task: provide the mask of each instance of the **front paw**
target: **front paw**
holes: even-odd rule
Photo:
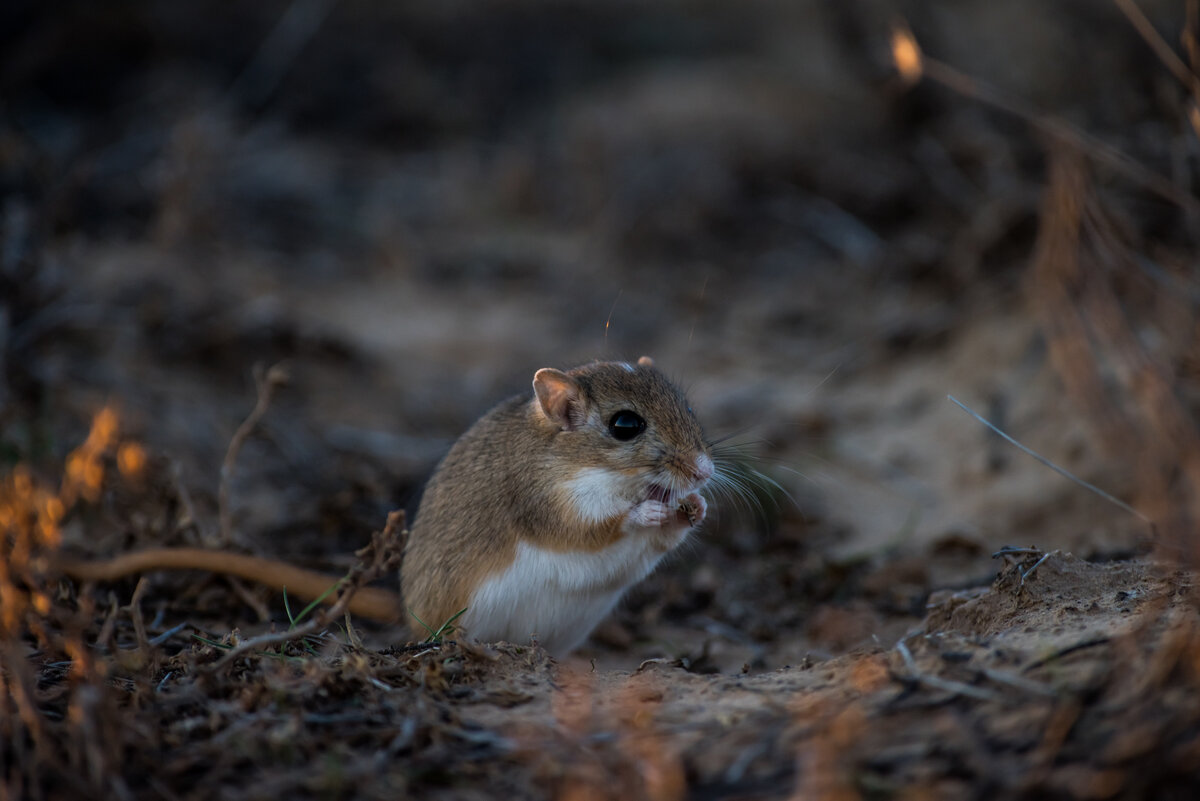
[[[676,510],[660,501],[651,499],[643,501],[633,508],[627,517],[628,523],[638,527],[662,527],[671,523],[675,518]]]
[[[635,526],[651,528],[658,527],[674,527],[690,528],[698,525],[706,518],[707,504],[704,498],[697,493],[692,493],[679,501],[672,507],[660,501],[651,499],[638,504],[629,514],[628,522]]]
[[[707,510],[707,503],[703,496],[697,493],[692,493],[680,501],[676,511],[678,517],[692,527],[700,525],[705,518]]]

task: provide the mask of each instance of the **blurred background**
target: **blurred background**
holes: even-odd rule
[[[155,459],[154,485],[122,512],[72,523],[66,544],[95,555],[151,545],[214,542],[217,478],[231,435],[254,404],[253,365],[284,362],[291,377],[242,451],[233,488],[234,546],[317,566],[344,564],[391,509],[410,504],[435,461],[470,423],[501,398],[526,390],[536,368],[647,354],[685,386],[711,437],[730,437],[787,491],[740,511],[726,499],[702,537],[644,584],[593,638],[594,656],[689,654],[697,665],[773,667],[894,635],[921,618],[930,591],[986,583],[996,570],[988,555],[1003,544],[1064,548],[1094,560],[1148,552],[1147,524],[1021,455],[945,399],[952,394],[1049,458],[1143,510],[1177,552],[1195,516],[1196,301],[1197,172],[1195,3],[1074,0],[638,2],[457,1],[417,4],[325,0],[42,2],[10,0],[0,8],[0,439],[2,464],[52,465],[84,437],[95,410],[109,403]],[[933,65],[905,78],[893,65],[892,34],[904,24]],[[996,107],[996,97],[1042,119],[1039,124]]]

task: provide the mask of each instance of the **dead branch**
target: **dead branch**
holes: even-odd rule
[[[277,364],[264,371],[259,365],[254,372],[257,394],[256,405],[235,432],[231,440],[222,464],[218,492],[218,514],[222,547],[227,547],[233,544],[232,529],[232,513],[230,501],[230,490],[232,478],[239,453],[246,440],[257,426],[268,409],[275,391],[280,386],[287,383],[289,377],[282,364]]]
[[[282,632],[273,632],[245,640],[222,656],[210,669],[214,672],[224,668],[246,653],[297,640],[326,628],[330,623],[346,614],[355,593],[366,584],[399,569],[408,532],[405,526],[405,512],[398,510],[390,513],[383,530],[373,534],[371,543],[356,553],[359,560],[342,581],[337,599],[333,605],[319,612],[307,623]]]

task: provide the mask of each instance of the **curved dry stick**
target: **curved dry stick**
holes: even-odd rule
[[[306,601],[315,600],[344,578],[294,566],[278,560],[214,550],[194,548],[154,548],[120,555],[100,562],[57,558],[54,567],[73,578],[89,581],[112,581],[131,575],[158,570],[193,569],[234,576],[280,590]],[[380,622],[394,622],[403,618],[403,605],[398,594],[379,588],[361,587],[354,594],[347,608],[352,614]],[[331,605],[335,602],[332,593],[326,601]]]

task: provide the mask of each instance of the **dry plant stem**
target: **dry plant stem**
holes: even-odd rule
[[[41,762],[47,755],[43,720],[37,708],[36,700],[35,682],[29,670],[29,663],[20,645],[14,641],[0,643],[0,666],[5,667],[0,673],[0,686],[5,688],[4,698],[10,699],[16,706],[17,717],[23,724],[33,742],[35,761]],[[23,742],[24,738],[17,732],[13,742]],[[5,727],[12,726],[14,721],[10,719]],[[8,716],[9,710],[0,708]]]
[[[154,646],[158,646],[168,641],[177,634],[186,628],[188,628],[191,624],[185,621],[170,628],[150,639],[149,643]]]
[[[1005,440],[1051,469],[1134,515],[1149,525],[1153,526],[1152,520],[1132,507],[1108,493],[1068,471],[1018,441],[968,407],[952,395],[948,395],[947,398]],[[1022,578],[1022,585],[1025,577],[1033,572],[1050,553],[1046,553]],[[1023,552],[1015,550],[993,553],[993,558],[999,555],[1008,555]]]
[[[275,391],[279,386],[287,382],[288,376],[281,364],[277,364],[264,371],[259,367],[255,369],[255,379],[257,391],[257,399],[254,408],[237,429],[231,440],[222,465],[218,493],[218,511],[221,540],[224,547],[233,544],[232,531],[232,513],[230,505],[230,486],[239,453],[245,441],[254,430],[267,411]]]
[[[1169,180],[1153,172],[1118,149],[1099,140],[1061,119],[1036,112],[1004,94],[995,87],[971,77],[940,61],[926,57],[923,61],[924,74],[933,80],[961,94],[1020,118],[1054,139],[1073,146],[1100,163],[1105,164],[1135,183],[1193,213],[1200,212],[1200,200],[1179,188]]]
[[[226,554],[218,550],[194,548],[160,548],[123,554],[102,562],[59,560],[55,566],[63,572],[84,581],[112,581],[122,577],[151,570],[174,569],[194,569],[235,576],[250,581],[260,581],[265,574],[277,576],[282,586],[288,587],[289,595],[308,601],[314,600],[320,593],[309,595],[289,588],[312,585],[328,590],[329,580],[325,574],[293,566],[270,559],[240,554],[237,560],[230,560]],[[403,616],[394,593],[364,586],[355,595],[349,609],[350,613],[381,622],[391,622]]]
[[[226,576],[225,579],[238,597],[244,603],[252,610],[260,622],[265,622],[271,620],[271,612],[267,605],[260,599],[239,579],[235,577]]]
[[[1181,38],[1185,49],[1188,54],[1191,69],[1194,74],[1200,73],[1200,0],[1188,0],[1186,8],[1185,27]],[[1200,103],[1200,93],[1196,99]]]
[[[931,688],[951,693],[955,695],[963,695],[985,701],[1001,700],[999,696],[995,693],[972,685],[927,674],[920,671],[910,650],[903,639],[897,643],[896,647],[910,672],[909,679]]]
[[[1020,586],[1023,587],[1026,581],[1037,569],[1041,565],[1051,556],[1058,553],[1058,551],[1053,551],[1045,554],[1027,570],[1021,571],[1020,574]]]
[[[1164,40],[1140,8],[1131,0],[1112,0],[1127,18],[1143,39],[1147,43],[1170,72],[1195,96],[1200,96],[1200,79],[1188,67]]]
[[[110,653],[114,653],[117,647],[115,641],[116,620],[119,613],[119,607],[114,596],[110,593],[110,607],[107,615],[96,638],[96,642],[106,648]],[[85,587],[84,590],[90,593],[92,587]]]
[[[1058,649],[1022,667],[1022,672],[1028,672],[1057,660],[1074,652],[1106,644],[1112,641],[1110,637],[1104,636],[1089,639]]]
[[[355,648],[362,649],[364,645],[353,624],[351,612],[347,611],[344,616],[343,621],[347,637],[350,642]]]
[[[1050,697],[1057,697],[1058,693],[1052,688],[1045,685],[1008,672],[990,668],[984,668],[981,672],[983,676],[996,683],[1009,685],[1029,694]]]
[[[169,463],[170,467],[169,471],[171,482],[184,513],[176,520],[176,531],[198,524],[198,519],[190,493],[182,480],[182,466],[176,459],[171,459]]]
[[[134,627],[138,648],[143,655],[145,659],[149,660],[152,652],[148,640],[144,621],[141,611],[140,605],[149,583],[145,577],[139,580],[129,603],[125,608],[129,613]]]
[[[992,554],[991,558],[1013,557],[1023,555],[1039,555],[1044,552],[1040,549],[1035,547],[1023,548],[1017,548],[1005,546],[1000,550]]]
[[[387,573],[393,573],[398,569],[408,531],[404,528],[405,516],[403,511],[395,511],[389,514],[384,530],[373,535],[371,544],[357,553],[361,559],[371,558],[370,564],[358,563],[345,578],[336,602],[330,607],[318,613],[307,623],[284,632],[266,634],[246,640],[230,650],[208,670],[214,672],[222,669],[248,652],[299,639],[324,629],[334,620],[347,613],[352,600],[365,584]]]

